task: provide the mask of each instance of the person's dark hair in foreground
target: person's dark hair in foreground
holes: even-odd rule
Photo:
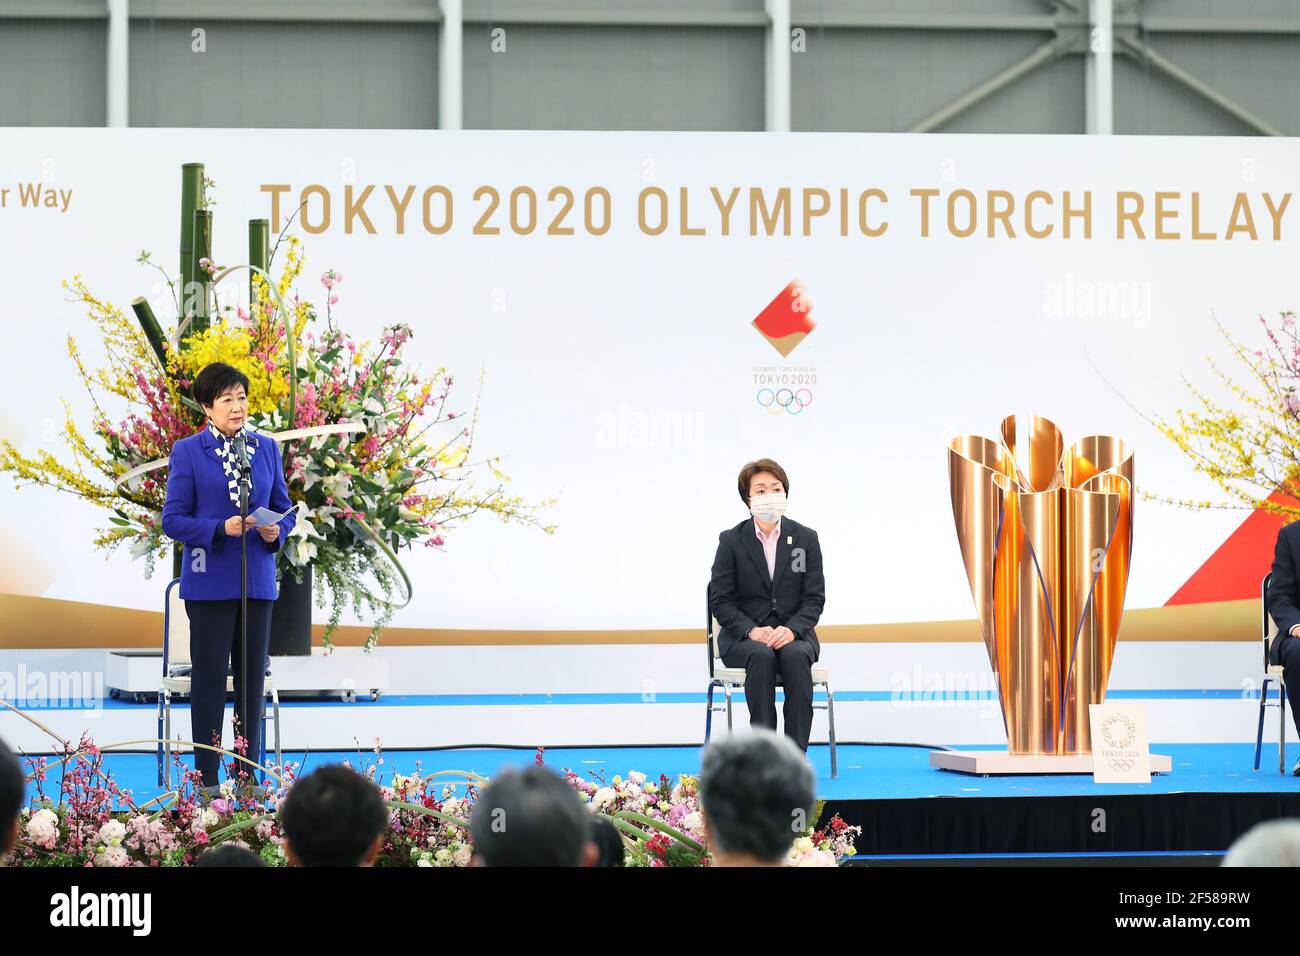
[[[591,821],[593,829],[591,838],[599,853],[595,865],[599,867],[621,867],[625,865],[625,849],[623,840],[618,829],[607,817],[593,816]]]
[[[810,822],[815,797],[813,772],[802,752],[789,738],[765,729],[755,729],[749,734],[717,739],[706,747],[702,759],[700,798],[709,846],[715,866],[781,866],[795,839],[803,834]]]
[[[321,767],[293,783],[279,811],[279,823],[286,840],[285,853],[290,865],[308,867],[348,867],[371,866],[380,852],[390,815],[376,785],[345,766],[335,764]]]
[[[594,865],[599,851],[592,839],[591,815],[576,792],[555,773],[543,766],[531,766],[522,770],[508,769],[495,776],[477,799],[471,818],[472,839],[475,851],[474,864],[493,867],[530,866],[574,867]]]
[[[233,843],[225,843],[201,853],[194,864],[199,867],[266,867],[265,861],[248,847]]]
[[[25,777],[18,758],[0,738],[0,859],[4,858],[15,847],[19,831],[19,817],[25,794]]]

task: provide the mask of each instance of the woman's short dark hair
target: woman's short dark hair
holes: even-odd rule
[[[245,374],[233,366],[220,362],[213,362],[204,367],[192,382],[191,391],[194,398],[202,407],[212,407],[220,395],[237,385],[242,386],[247,394],[249,387],[249,380]]]
[[[763,472],[768,472],[774,475],[781,483],[785,493],[789,495],[789,482],[785,470],[775,461],[769,458],[762,458],[748,463],[741,469],[738,480],[738,488],[741,499],[748,505],[750,498],[749,490],[754,475]]]

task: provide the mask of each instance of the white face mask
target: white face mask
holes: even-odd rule
[[[775,492],[751,496],[750,509],[753,516],[766,522],[774,522],[785,513],[787,500],[784,492]]]

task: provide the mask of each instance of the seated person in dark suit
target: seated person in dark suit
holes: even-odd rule
[[[1285,683],[1293,697],[1291,703],[1292,716],[1300,733],[1300,712],[1295,705],[1300,702],[1300,574],[1300,522],[1293,522],[1284,526],[1279,532],[1276,544],[1272,574],[1266,598],[1267,609],[1278,628],[1278,634],[1270,646],[1270,663],[1283,666]],[[1300,776],[1300,761],[1293,767],[1293,774]]]
[[[752,517],[721,533],[709,585],[709,608],[719,624],[718,649],[726,666],[746,669],[745,694],[752,726],[776,730],[775,685],[780,674],[784,692],[784,732],[806,753],[812,722],[812,664],[818,660],[820,648],[815,630],[826,600],[818,533],[784,516],[789,484],[785,470],[773,460],[765,458],[746,464],[739,474],[738,491]]]

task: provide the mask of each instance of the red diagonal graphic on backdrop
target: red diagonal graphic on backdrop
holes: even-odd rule
[[[1259,598],[1261,581],[1271,566],[1277,534],[1286,521],[1283,515],[1257,510],[1251,512],[1234,532],[1209,557],[1166,602],[1167,606]],[[1268,500],[1277,504],[1300,505],[1296,500],[1276,491]]]

